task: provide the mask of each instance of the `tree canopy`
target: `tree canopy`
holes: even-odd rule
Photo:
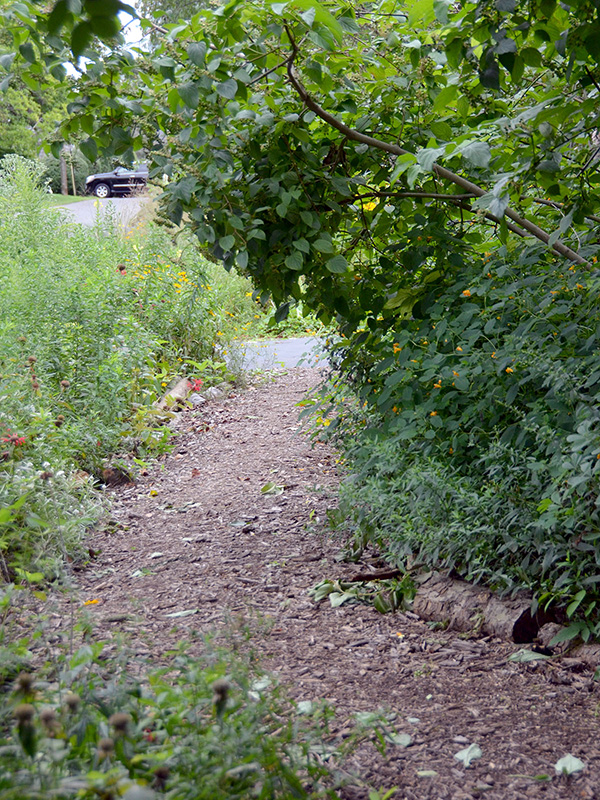
[[[459,263],[467,250],[513,235],[542,242],[574,262],[586,262],[594,239],[598,178],[597,131],[600,42],[597,10],[592,3],[531,2],[517,6],[514,0],[456,5],[444,0],[352,4],[340,2],[231,2],[166,28],[161,42],[148,53],[119,45],[117,11],[131,9],[117,2],[59,0],[48,13],[35,4],[16,4],[7,18],[18,46],[15,59],[28,63],[30,83],[40,80],[46,69],[60,78],[67,44],[82,66],[79,84],[63,134],[84,136],[83,152],[94,158],[99,146],[127,159],[135,149],[146,148],[157,172],[171,177],[164,199],[170,218],[178,224],[183,218],[218,259],[252,273],[259,286],[282,304],[291,298],[308,300],[325,314],[332,309],[355,325],[366,316],[410,307],[423,285]],[[118,43],[112,50],[93,45],[96,36]],[[0,63],[9,68],[12,55],[5,54]],[[368,273],[367,287],[356,287]]]

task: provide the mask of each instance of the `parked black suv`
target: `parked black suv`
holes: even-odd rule
[[[118,167],[111,172],[97,174],[91,175],[86,178],[86,193],[95,195],[100,198],[106,198],[112,195],[126,195],[137,189],[143,188],[146,186],[148,178],[148,171],[147,167],[143,166],[135,169],[128,169],[124,167]]]

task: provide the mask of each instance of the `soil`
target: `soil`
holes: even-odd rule
[[[249,632],[263,667],[277,676],[296,700],[327,700],[336,710],[331,732],[338,737],[348,736],[358,712],[382,711],[394,714],[395,730],[411,736],[411,746],[390,745],[382,756],[371,741],[360,745],[344,768],[355,776],[338,793],[343,800],[368,799],[368,787],[399,789],[393,797],[408,800],[464,800],[482,797],[498,800],[600,798],[599,691],[592,672],[577,658],[516,664],[507,658],[523,646],[497,639],[434,629],[410,613],[379,614],[373,607],[357,604],[332,608],[327,599],[316,605],[307,591],[324,578],[343,578],[356,574],[358,565],[339,562],[341,541],[332,539],[326,525],[327,509],[335,506],[339,479],[335,452],[327,445],[312,442],[299,428],[297,403],[320,378],[316,370],[296,368],[277,374],[275,378],[177,415],[178,440],[174,451],[134,483],[109,490],[113,501],[110,520],[92,535],[89,546],[100,554],[77,578],[80,601],[99,600],[86,607],[95,620],[95,634],[100,640],[126,634],[135,657],[157,663],[168,661],[167,652],[183,639],[200,648],[203,634],[212,631],[230,641]],[[568,778],[555,775],[554,763],[569,753],[585,762],[585,770]],[[454,755],[475,743],[483,754],[467,769]],[[280,494],[260,492],[268,484],[283,488]]]

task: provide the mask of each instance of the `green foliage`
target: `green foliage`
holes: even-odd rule
[[[337,350],[343,364],[351,364],[360,403],[366,405],[363,427],[349,420],[341,425],[348,431],[347,454],[353,470],[343,491],[343,504],[362,538],[377,540],[397,563],[449,569],[503,591],[530,588],[544,607],[555,602],[583,621],[577,633],[598,635],[598,577],[600,530],[598,478],[600,474],[599,379],[596,356],[600,347],[600,319],[597,306],[600,273],[572,267],[561,272],[540,265],[536,254],[526,248],[514,254],[502,249],[494,258],[474,259],[462,270],[457,281],[449,280],[433,288],[403,323],[360,332]]]
[[[295,713],[271,679],[253,671],[238,658],[206,649],[204,656],[191,658],[174,654],[170,668],[151,672],[141,685],[128,677],[119,660],[106,663],[101,644],[84,645],[62,665],[59,681],[50,683],[23,672],[17,679],[3,709],[0,737],[0,794],[4,800],[33,800],[42,796],[91,798],[121,796],[146,800],[158,796],[183,800],[246,798],[333,798],[332,778],[317,756],[324,751],[320,736],[308,717]]]
[[[564,8],[558,4],[466,4],[458,8],[432,2],[413,4],[381,0],[357,9],[343,2],[291,2],[278,4],[259,0],[204,10],[169,31],[150,53],[93,49],[87,4],[80,13],[58,3],[48,19],[49,39],[39,19],[15,11],[14,41],[62,56],[60,30],[77,55],[84,50],[90,61],[71,104],[72,119],[62,128],[65,137],[82,137],[110,154],[127,159],[144,146],[154,163],[154,174],[169,176],[162,204],[174,223],[185,222],[225,265],[247,271],[261,290],[272,295],[284,316],[290,296],[317,311],[325,321],[335,316],[351,331],[365,318],[409,310],[428,275],[458,267],[464,244],[485,248],[485,225],[497,226],[492,235],[504,242],[509,234],[532,235],[573,260],[585,263],[596,234],[589,217],[595,213],[598,176],[593,133],[597,126],[598,67],[593,18],[583,0]]]
[[[66,554],[76,552],[83,528],[99,514],[98,500],[93,499],[92,483],[100,478],[110,454],[129,450],[138,455],[159,453],[169,447],[170,432],[150,410],[174,376],[198,378],[207,386],[228,377],[223,368],[213,369],[217,344],[209,322],[210,294],[204,290],[203,273],[206,263],[195,250],[188,253],[184,263],[176,263],[178,255],[163,229],[153,229],[144,237],[134,232],[122,238],[108,222],[89,230],[68,225],[60,213],[48,207],[45,192],[37,186],[42,167],[13,155],[0,162],[0,278],[4,289],[0,295],[0,481],[0,549],[3,559],[3,576],[7,580],[18,566],[55,573]]]

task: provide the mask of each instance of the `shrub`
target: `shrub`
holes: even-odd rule
[[[537,602],[567,606],[567,615],[581,617],[572,624],[586,636],[600,634],[598,619],[600,546],[599,488],[600,462],[600,373],[596,358],[600,348],[599,271],[546,265],[534,248],[512,253],[503,248],[492,258],[476,258],[420,300],[411,318],[357,333],[338,353],[352,374],[357,398],[368,409],[360,435],[346,440],[346,453],[353,472],[343,489],[343,504],[361,536],[378,540],[398,563],[420,562],[430,567],[444,567],[504,591],[532,588]]]

